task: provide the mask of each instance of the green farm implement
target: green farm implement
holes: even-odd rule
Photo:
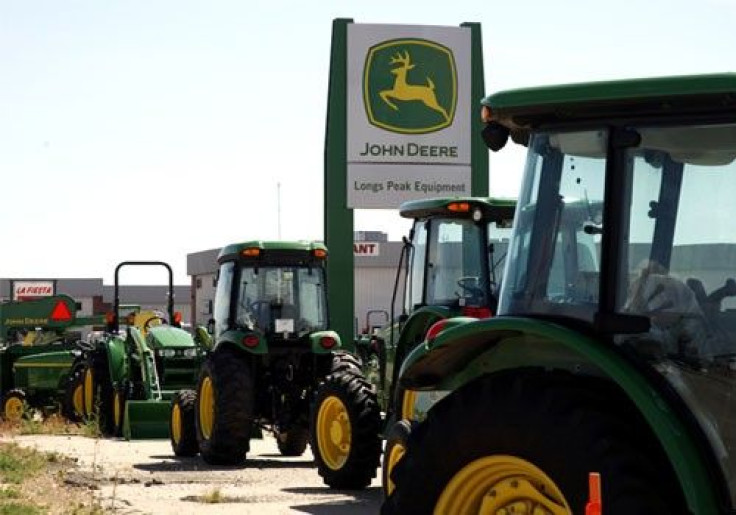
[[[83,411],[85,418],[95,417],[99,422],[102,433],[109,436],[123,436],[127,439],[168,437],[169,403],[175,392],[184,388],[190,388],[196,383],[196,375],[207,351],[206,345],[179,327],[181,315],[174,311],[173,272],[167,263],[155,261],[128,261],[119,264],[115,269],[114,300],[113,312],[108,315],[105,335],[94,342],[92,348],[86,351],[75,361],[72,371],[73,377],[80,377],[83,384]],[[120,306],[119,276],[120,270],[127,266],[161,266],[168,271],[167,313],[143,310],[135,306]]]
[[[16,301],[0,304],[0,391],[2,395],[2,417],[7,420],[19,420],[28,408],[50,411],[61,407],[64,414],[69,418],[75,419],[75,414],[81,407],[81,387],[70,380],[69,372],[75,357],[81,354],[83,346],[78,332],[69,331],[74,327],[90,326],[103,323],[102,317],[77,317],[76,301],[65,295],[57,295],[34,300]]]
[[[549,86],[496,93],[483,101],[484,140],[493,151],[501,150],[509,139],[529,149],[496,317],[482,320],[460,320],[427,337],[408,355],[400,376],[401,389],[446,393],[421,422],[408,428],[402,455],[390,475],[395,487],[382,508],[382,513],[575,513],[728,514],[736,512],[736,249],[736,74],[726,74]]]
[[[359,359],[342,351],[340,337],[330,329],[326,298],[325,265],[328,250],[319,243],[254,241],[225,247],[220,253],[214,316],[214,345],[200,372],[197,389],[181,391],[173,400],[171,412],[171,442],[174,453],[182,457],[200,453],[206,462],[214,464],[239,464],[245,460],[252,430],[257,427],[274,432],[281,454],[288,456],[301,456],[310,441],[319,471],[329,486],[347,488],[364,488],[375,475],[380,455],[379,427],[380,414],[374,391],[362,375]]]

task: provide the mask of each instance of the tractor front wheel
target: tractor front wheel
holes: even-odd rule
[[[410,420],[402,419],[395,423],[389,432],[386,441],[385,449],[383,457],[382,476],[382,485],[385,498],[392,494],[395,487],[392,478],[392,473],[395,467],[405,454],[406,450],[407,442],[413,428],[413,424]]]
[[[70,373],[67,377],[64,392],[64,397],[62,405],[62,413],[70,422],[78,422],[82,420],[84,411],[84,400],[83,396],[84,380],[84,368],[83,363],[77,363],[72,368]]]
[[[249,364],[237,351],[224,347],[211,354],[202,366],[198,384],[195,417],[198,445],[203,458],[207,463],[217,465],[232,465],[242,463],[249,448],[249,444],[254,406],[253,379]]]
[[[19,422],[25,414],[26,396],[24,390],[12,389],[5,394],[2,403],[2,415],[4,420],[11,422]]]
[[[306,449],[310,437],[308,428],[294,425],[287,431],[276,434],[278,449],[283,456],[294,457],[302,455]]]
[[[124,386],[117,386],[114,390],[112,403],[113,407],[113,414],[112,435],[117,437],[122,436],[125,416],[125,409],[127,400],[126,389]]]
[[[570,514],[584,512],[588,496],[588,477],[591,472],[600,472],[606,514],[658,514],[679,513],[685,504],[681,490],[659,444],[634,406],[609,384],[582,380],[568,374],[530,371],[503,374],[470,382],[429,409],[427,420],[415,427],[408,439],[405,455],[396,463],[391,476],[396,486],[382,507],[382,514],[427,513],[507,513],[513,512]]]
[[[367,487],[375,476],[380,459],[381,445],[379,436],[380,428],[380,413],[375,393],[370,385],[360,374],[348,369],[328,375],[318,388],[312,411],[311,424],[311,445],[319,473],[327,485],[333,488],[350,489],[357,489]]]
[[[197,400],[197,396],[195,390],[182,390],[177,392],[172,400],[170,416],[170,440],[172,448],[176,456],[185,457],[191,457],[196,455],[199,451],[197,441],[197,437],[195,419],[195,405]]]

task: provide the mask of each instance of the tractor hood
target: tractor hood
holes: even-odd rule
[[[70,366],[76,356],[72,350],[61,350],[50,352],[40,353],[21,357],[14,361],[13,366],[17,368],[30,367],[53,367],[51,368]]]
[[[188,348],[197,346],[191,334],[183,329],[170,326],[157,326],[149,329],[146,339],[148,344],[152,349],[171,348]]]

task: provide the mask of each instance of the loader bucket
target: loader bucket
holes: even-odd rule
[[[126,440],[139,439],[169,438],[169,431],[170,402],[165,401],[155,401],[151,400],[139,401],[129,400],[126,404],[123,428],[123,435]]]

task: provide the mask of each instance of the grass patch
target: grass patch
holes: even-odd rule
[[[12,487],[0,489],[0,501],[4,501],[10,499],[18,499],[22,497],[20,491]]]
[[[25,503],[19,502],[13,502],[5,504],[7,503],[0,504],[0,515],[39,515],[43,513],[39,508],[33,505]]]
[[[44,469],[47,462],[46,456],[33,450],[24,448],[12,443],[4,443],[0,445],[0,477],[4,483],[9,483],[20,484],[25,480],[34,476]]]

